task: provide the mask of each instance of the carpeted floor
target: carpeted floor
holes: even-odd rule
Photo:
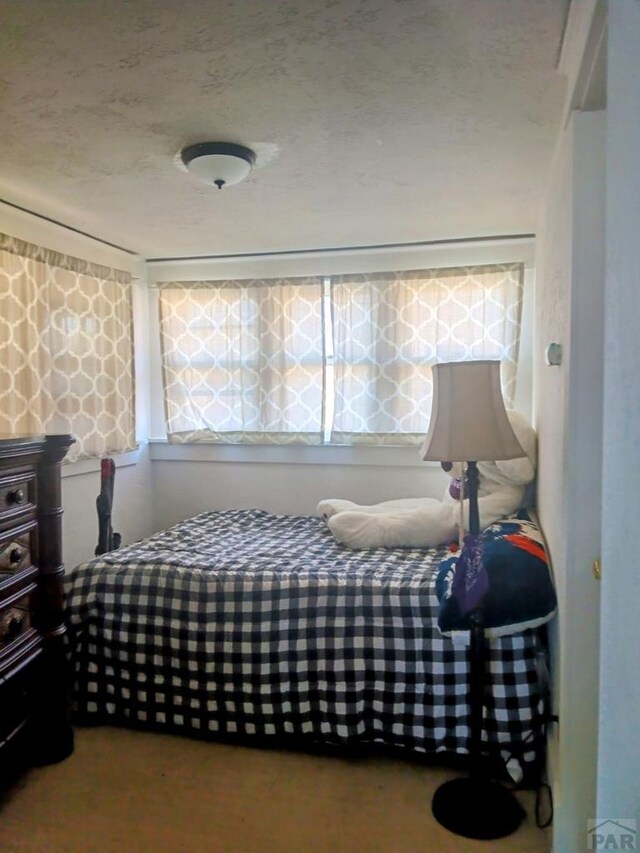
[[[438,784],[456,773],[411,762],[385,758],[348,759],[202,742],[175,737],[116,729],[100,728],[77,730],[76,751],[65,763],[31,771],[11,792],[0,809],[0,853],[284,853],[370,853],[438,853],[482,851],[486,853],[546,853],[549,849],[549,832],[536,829],[533,819],[533,794],[518,794],[529,815],[517,834],[498,842],[473,842],[452,835],[435,823],[430,812],[431,797]]]

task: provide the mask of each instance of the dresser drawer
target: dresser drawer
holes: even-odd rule
[[[22,473],[0,476],[0,522],[35,509],[36,495],[35,475],[33,471],[26,471]]]
[[[8,678],[0,677],[0,745],[11,739],[24,725],[28,720],[34,709],[37,683],[39,675],[39,668],[38,653],[32,654],[24,662],[18,665]]]
[[[7,607],[3,607],[0,611],[0,653],[4,652],[13,644],[29,632],[32,626],[31,620],[30,603],[30,595],[25,595]]]
[[[28,531],[19,535],[6,539],[0,540],[0,584],[11,576],[27,568],[31,565],[32,557],[32,532]]]

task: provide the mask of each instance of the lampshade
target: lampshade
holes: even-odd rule
[[[256,156],[252,150],[244,146],[233,143],[221,142],[205,142],[192,145],[182,150],[181,155],[182,162],[192,174],[209,185],[214,185],[221,189],[238,183],[248,176],[255,162]]]
[[[433,366],[434,384],[432,412],[427,435],[422,450],[424,460],[459,462],[466,461],[482,461],[511,459],[526,456],[509,422],[501,391],[499,361],[482,360],[474,361],[440,363]]]

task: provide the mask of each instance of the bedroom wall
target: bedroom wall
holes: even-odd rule
[[[552,728],[548,749],[555,805],[554,850],[584,849],[588,819],[595,817],[598,714],[599,587],[591,572],[592,560],[600,555],[603,335],[605,113],[573,113],[560,139],[553,165],[538,239],[536,291],[535,381],[534,385],[535,421],[539,437],[538,510],[552,560],[558,595],[558,618],[552,627],[552,662],[554,681],[554,709],[561,719],[559,725]],[[563,361],[557,368],[544,365],[544,349],[552,341],[563,345]]]
[[[534,349],[534,424],[538,434],[538,450],[537,508],[552,562],[561,619],[566,597],[566,543],[564,533],[566,526],[564,494],[564,463],[565,421],[567,375],[564,368],[546,368],[544,360],[544,350],[548,343],[555,342],[567,345],[569,328],[568,299],[571,272],[570,257],[571,210],[571,148],[569,134],[563,133],[556,151],[538,232],[536,267],[536,319]],[[549,732],[548,751],[548,770],[555,800],[560,800],[558,727],[552,726]],[[554,711],[558,712],[560,687],[558,619],[548,627],[551,646]]]
[[[252,447],[209,445],[185,446],[167,445],[164,424],[157,318],[157,293],[150,289],[151,381],[151,449],[155,524],[160,529],[192,514],[211,509],[257,507],[283,514],[313,514],[320,498],[339,497],[366,504],[402,497],[441,497],[448,481],[437,464],[421,462],[417,448],[369,447]],[[152,263],[147,266],[150,284],[161,281],[236,278],[287,275],[322,274],[519,261],[525,262],[525,298],[516,408],[531,417],[531,394],[533,322],[533,240],[522,239],[510,241],[362,252],[320,253],[294,257],[267,257],[247,259]]]
[[[149,408],[148,303],[144,264],[136,257],[0,202],[0,230],[22,239],[95,262],[128,270],[138,277],[134,288],[135,354],[136,362],[136,405],[138,450],[116,456],[116,488],[114,504],[114,528],[123,534],[123,541],[131,541],[152,532],[151,469],[148,444]],[[100,489],[99,460],[85,460],[63,466],[62,484],[64,559],[68,567],[92,556],[97,540],[98,528],[95,501]]]
[[[438,466],[414,461],[419,451],[395,454],[391,448],[389,454],[369,454],[369,462],[359,455],[359,462],[305,462],[291,454],[285,462],[267,461],[263,458],[214,459],[206,453],[207,448],[197,448],[185,460],[185,454],[175,454],[176,446],[152,446],[155,518],[156,526],[160,529],[205,510],[254,507],[285,515],[313,515],[320,498],[339,497],[366,504],[403,497],[441,497],[449,480]]]
[[[640,508],[640,348],[638,341],[640,326],[640,272],[638,246],[638,224],[640,220],[640,65],[640,3],[635,0],[617,0],[609,5],[607,107],[607,215],[605,367],[603,497],[603,543],[601,680],[598,785],[598,816],[605,818],[640,818],[640,736],[638,732],[638,710],[640,706],[640,681],[638,677],[640,577],[635,549]]]

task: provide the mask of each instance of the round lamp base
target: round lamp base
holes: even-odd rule
[[[519,827],[526,814],[524,810],[511,791],[492,781],[472,778],[458,778],[445,783],[436,790],[432,803],[432,812],[436,820],[443,826],[455,834],[468,838],[485,840],[501,838],[511,834]]]

